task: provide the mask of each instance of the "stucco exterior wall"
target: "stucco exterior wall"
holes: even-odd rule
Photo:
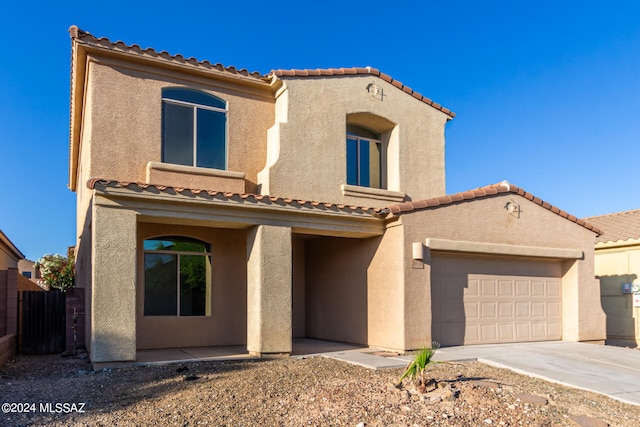
[[[633,294],[622,294],[622,284],[640,284],[640,242],[634,244],[610,247],[596,248],[595,253],[595,271],[600,280],[602,305],[607,317],[607,340],[616,343],[635,346],[640,345],[640,307],[633,307]]]
[[[277,95],[275,125],[269,132],[267,165],[258,176],[264,194],[283,194],[289,197],[370,206],[386,206],[390,202],[367,196],[359,197],[343,195],[342,186],[346,184],[346,128],[348,117],[351,123],[364,125],[382,134],[382,139],[388,141],[387,154],[388,190],[406,193],[406,197],[414,200],[445,194],[444,147],[444,129],[448,116],[373,76],[345,76],[340,78],[285,78]],[[382,87],[384,95],[381,100],[368,94],[367,86],[372,83]]]
[[[136,267],[137,241],[136,237],[137,217],[136,212],[95,203],[93,207],[92,246],[92,254],[97,262],[92,262],[92,289],[90,302],[91,310],[90,351],[93,364],[115,362],[134,362],[136,357]]]
[[[384,349],[405,350],[403,325],[404,301],[402,254],[402,231],[396,227],[386,231],[385,236],[365,239],[319,238],[307,241],[305,253],[306,291],[306,337],[369,345]]]
[[[18,262],[20,258],[16,256],[12,249],[10,248],[0,240],[0,270],[5,270],[11,268],[18,268]]]
[[[93,58],[88,61],[87,92],[92,98],[85,108],[83,125],[88,125],[83,130],[83,141],[90,140],[90,164],[84,175],[128,181],[145,182],[147,162],[161,162],[161,145],[162,113],[161,90],[167,87],[184,87],[203,91],[227,101],[228,108],[227,155],[228,171],[245,172],[249,191],[254,189],[258,171],[265,165],[267,129],[273,124],[274,108],[273,96],[266,86],[262,91],[226,82],[183,74],[102,58]],[[204,175],[194,179],[198,172],[189,174],[173,173],[172,182],[161,182],[157,184],[225,190],[217,187],[217,178]],[[79,180],[80,186],[86,183]]]
[[[192,347],[234,345],[246,345],[246,292],[247,286],[246,277],[246,230],[236,230],[181,226],[165,224],[138,223],[138,247],[142,249],[144,239],[163,236],[185,236],[201,240],[210,244],[212,254],[211,315],[200,317],[155,316],[144,317],[144,258],[143,251],[139,249],[137,258],[138,276],[136,291],[137,319],[136,325],[137,349],[144,349],[178,347]]]
[[[411,247],[413,242],[424,243],[427,238],[545,248],[573,249],[583,253],[580,259],[562,259],[563,319],[563,339],[573,341],[603,341],[605,336],[605,317],[599,301],[598,281],[594,277],[594,258],[593,245],[595,238],[594,233],[553,213],[542,207],[516,195],[506,194],[402,215],[405,233],[405,265],[410,265]],[[421,290],[420,276],[416,271],[406,269],[407,289],[418,289],[419,298],[430,295],[430,288]],[[407,325],[411,325],[415,310],[421,316],[427,316],[419,307],[409,310],[410,304],[405,315]],[[508,212],[505,207],[508,201],[519,203],[521,210],[519,214]],[[407,342],[412,342],[420,337],[407,337]],[[407,332],[420,329],[407,327]]]
[[[250,229],[247,235],[247,349],[250,354],[261,356],[278,355],[289,355],[292,350],[292,237],[291,228],[265,225],[258,225]]]
[[[312,338],[362,344],[369,344],[368,329],[368,268],[375,251],[377,238],[361,240],[357,239],[329,238],[324,237],[308,241],[306,247],[306,261],[305,265],[306,277],[306,336]]]

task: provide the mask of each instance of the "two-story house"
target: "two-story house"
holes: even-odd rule
[[[446,345],[560,339],[603,342],[604,321],[593,271],[593,241],[599,230],[506,182],[445,196],[444,128],[454,113],[371,67],[310,70],[276,70],[265,75],[97,37],[71,26],[72,47],[70,165],[69,186],[77,195],[77,283],[86,289],[88,345],[94,365],[135,362],[137,349],[244,345],[250,353],[262,356],[291,353],[293,337],[304,337],[347,342],[403,351],[437,340]]]

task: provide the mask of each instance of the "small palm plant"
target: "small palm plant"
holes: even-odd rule
[[[401,384],[404,379],[408,377],[411,380],[419,377],[419,386],[422,391],[426,390],[427,384],[425,374],[427,366],[433,363],[432,358],[436,351],[440,347],[440,343],[433,341],[430,347],[421,348],[415,356],[414,360],[409,363],[405,371],[399,379],[398,384]]]

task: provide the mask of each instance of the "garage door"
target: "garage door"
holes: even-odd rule
[[[556,340],[562,339],[561,286],[561,266],[559,262],[534,259],[433,254],[431,266],[432,310],[433,316],[432,331],[433,339],[444,345],[460,345]]]

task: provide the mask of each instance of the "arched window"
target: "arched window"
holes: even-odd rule
[[[211,254],[210,245],[201,241],[185,237],[167,236],[144,240],[144,316],[206,316],[211,314]]]
[[[347,125],[346,149],[347,159],[347,184],[375,188],[384,188],[383,174],[385,155],[380,135],[370,130],[360,126],[354,125]]]
[[[227,107],[225,101],[206,93],[188,89],[172,88],[164,88],[162,94],[162,161],[168,163],[218,169],[226,169],[226,127]]]

